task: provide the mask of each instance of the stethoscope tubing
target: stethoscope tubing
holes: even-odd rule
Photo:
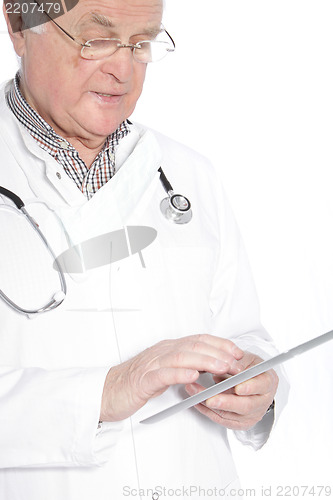
[[[61,286],[61,292],[56,293],[50,301],[41,308],[34,310],[26,309],[19,306],[14,302],[0,289],[0,296],[4,301],[18,312],[28,315],[32,315],[52,310],[59,306],[63,301],[67,292],[67,286],[64,274],[62,270],[57,262],[56,257],[46,238],[38,226],[38,225],[30,215],[26,209],[24,203],[20,197],[11,191],[1,186],[0,187],[0,194],[1,194],[11,200],[15,204],[17,208],[25,217],[33,229],[42,241],[45,246],[52,257],[58,274]],[[61,294],[61,299],[57,300],[54,296]]]

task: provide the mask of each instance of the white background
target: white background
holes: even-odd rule
[[[332,231],[333,209],[332,139],[333,125],[333,57],[332,0],[168,0],[164,24],[176,40],[177,52],[161,63],[149,68],[145,90],[135,113],[134,118],[173,137],[208,156],[218,168],[245,240],[260,298],[263,322],[282,351],[333,328],[333,238]],[[292,388],[289,403],[267,445],[257,454],[232,441],[243,488],[255,487],[259,496],[262,486],[315,485],[332,485],[333,455],[333,347],[332,342],[286,364]],[[16,62],[7,35],[0,33],[1,66],[0,81],[15,74]]]

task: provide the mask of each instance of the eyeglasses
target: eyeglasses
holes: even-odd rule
[[[89,40],[84,43],[80,42],[71,35],[63,28],[44,10],[44,12],[55,25],[66,35],[77,44],[81,46],[81,57],[88,60],[98,60],[106,58],[114,54],[119,48],[128,48],[132,51],[134,60],[140,63],[144,63],[157,62],[164,58],[167,54],[175,51],[175,43],[170,34],[164,29],[152,40],[143,40],[134,44],[124,44],[120,39],[112,38],[98,38]],[[35,0],[35,2],[38,6],[40,4]]]

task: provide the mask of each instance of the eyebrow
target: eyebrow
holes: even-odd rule
[[[92,13],[91,17],[87,20],[88,22],[91,21],[94,23],[107,27],[114,27],[114,25],[110,19],[105,16],[101,14],[96,13]]]
[[[112,21],[107,17],[101,14],[97,13],[91,13],[90,17],[88,18],[82,23],[81,28],[91,23],[96,24],[99,26],[101,26],[109,28],[115,28],[115,25],[113,21]],[[160,32],[164,31],[162,27],[153,27],[151,28],[145,28],[140,34],[152,36],[152,37],[157,36]]]

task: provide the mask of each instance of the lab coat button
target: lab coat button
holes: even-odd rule
[[[56,175],[58,179],[61,179],[61,175],[58,171],[56,174]]]

